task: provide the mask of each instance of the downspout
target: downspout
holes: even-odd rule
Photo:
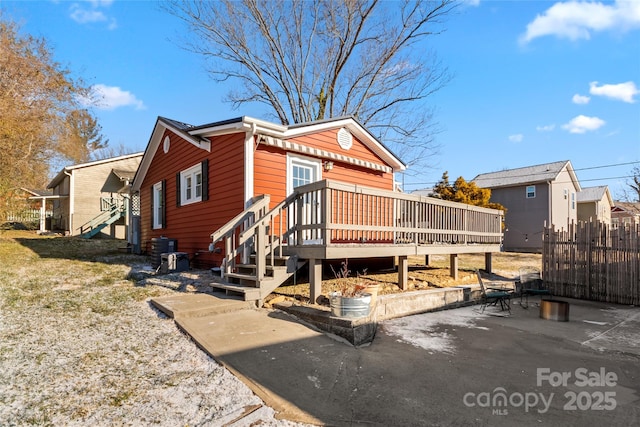
[[[245,132],[244,161],[244,209],[248,208],[252,203],[254,195],[254,149],[253,149],[257,127],[256,123],[252,123],[251,128]]]
[[[68,225],[70,235],[73,235],[73,231],[74,229],[73,225],[74,207],[74,192],[75,194],[74,187],[74,179],[73,174],[64,169],[63,173],[69,177],[69,201],[68,205],[69,209],[69,227]]]
[[[552,215],[553,211],[553,207],[552,188],[552,183],[551,181],[547,181],[548,187],[548,215],[549,225],[550,227],[554,225],[553,223],[553,219]]]
[[[254,194],[254,143],[257,130],[257,126],[255,122],[253,122],[250,129],[245,132],[244,159],[244,209],[246,209],[253,204]],[[245,245],[244,250],[242,255],[243,263],[248,263],[251,250],[250,249],[249,245]],[[244,225],[245,229],[252,224],[247,220]],[[263,260],[257,260],[258,264]]]

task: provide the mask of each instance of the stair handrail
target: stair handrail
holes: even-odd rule
[[[260,211],[264,210],[269,207],[270,200],[270,196],[266,194],[257,197],[256,201],[250,206],[217,230],[211,233],[210,237],[212,240],[212,244],[214,244],[233,233],[235,229],[253,216],[259,215]]]
[[[87,222],[80,226],[80,234],[84,234],[90,231],[96,227],[104,223],[116,215],[121,215],[123,212],[123,210],[117,203],[113,203],[109,210],[102,211],[102,212]]]
[[[271,221],[272,218],[281,214],[285,207],[289,205],[298,197],[299,193],[296,189],[294,192],[264,215],[260,218],[255,221],[256,222],[240,233],[239,240],[239,245],[243,244],[248,239],[255,234],[255,231],[260,225],[267,226],[267,222]],[[282,236],[286,234],[291,231],[287,229],[287,231],[281,234]]]

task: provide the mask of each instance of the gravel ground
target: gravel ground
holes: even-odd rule
[[[110,426],[119,425],[199,426],[244,425],[291,426],[298,424],[275,419],[273,410],[268,407],[231,373],[203,352],[166,317],[149,304],[149,296],[201,290],[203,285],[197,275],[150,277],[148,265],[136,265],[128,275],[135,278],[148,277],[137,281],[118,279],[104,284],[98,270],[93,271],[93,279],[86,280],[85,272],[100,265],[109,266],[103,274],[114,275],[110,262],[118,259],[98,259],[105,264],[82,263],[80,273],[72,268],[56,269],[61,260],[40,259],[27,255],[24,264],[0,273],[0,425]],[[127,266],[114,267],[126,274]],[[29,271],[38,265],[40,271]]]

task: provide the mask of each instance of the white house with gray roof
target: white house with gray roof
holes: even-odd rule
[[[86,237],[92,237],[98,234],[122,239],[127,238],[129,221],[126,211],[128,207],[129,189],[129,184],[133,179],[144,153],[136,153],[64,167],[49,184],[47,188],[52,190],[53,208],[52,229],[64,232],[69,235],[82,235]]]
[[[581,188],[573,167],[569,160],[481,174],[472,179],[480,188],[488,188],[492,190],[490,202],[500,203],[506,208],[503,250],[507,251],[522,252],[542,252],[542,233],[545,222],[553,225],[556,229],[566,228],[569,223],[577,220],[577,196]]]
[[[579,221],[599,221],[608,225],[611,225],[611,209],[615,205],[609,191],[608,186],[598,186],[594,187],[583,188],[577,195],[578,208],[577,215]]]

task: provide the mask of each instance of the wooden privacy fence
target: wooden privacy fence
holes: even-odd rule
[[[571,224],[567,230],[555,230],[551,227],[545,227],[543,235],[543,277],[546,284],[554,295],[591,300],[624,304],[640,305],[640,226],[627,224],[618,228],[611,228],[607,225],[599,222],[580,222]]]

